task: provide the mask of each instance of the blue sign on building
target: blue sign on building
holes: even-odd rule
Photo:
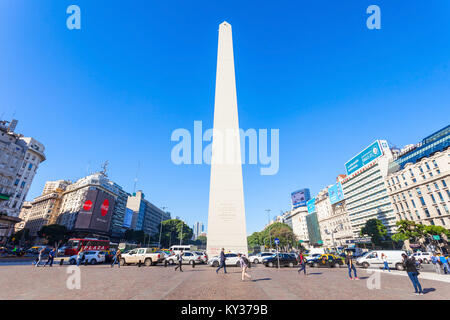
[[[316,208],[315,210],[315,198],[310,199],[312,200],[307,201],[306,205],[307,207],[308,213],[312,213],[315,212]]]
[[[133,214],[133,211],[131,209],[127,208],[126,207],[126,211],[123,224],[123,227],[130,228],[131,226]]]
[[[334,204],[344,199],[344,196],[341,184],[339,182],[335,184],[328,188],[329,199],[331,204]]]
[[[380,146],[378,140],[377,140],[346,163],[345,164],[347,175],[349,175],[354,172],[371,162],[383,154]]]
[[[305,189],[298,190],[291,193],[291,197],[293,208],[297,208],[301,206],[305,206],[307,201],[310,199],[310,193],[309,189],[305,188]]]

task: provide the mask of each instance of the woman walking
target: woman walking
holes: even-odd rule
[[[418,279],[419,272],[417,271],[415,262],[414,258],[408,258],[408,256],[404,253],[402,254],[403,260],[403,265],[414,287],[416,296],[417,295],[423,295],[423,293],[422,288]]]
[[[251,276],[246,272],[248,268],[250,262],[249,261],[246,257],[239,253],[238,255],[240,263],[240,265],[242,269],[242,281],[246,280],[245,279],[245,277],[248,277],[250,280],[251,278]]]
[[[381,257],[384,264],[383,272],[384,270],[388,270],[390,272],[389,264],[388,263],[387,257],[383,252]]]
[[[355,280],[359,280],[358,276],[357,278],[356,268],[353,261],[352,253],[350,252],[348,252],[345,260],[348,268],[348,272],[350,280],[353,280],[351,273],[353,269],[353,271]]]
[[[39,251],[39,255],[38,258],[35,263],[35,267],[39,267],[40,263],[41,263],[42,255],[43,255],[46,248],[45,247],[43,248]]]
[[[115,267],[114,266],[117,262],[119,269],[120,267],[121,251],[122,250],[118,249],[115,254],[113,260],[112,265],[111,263],[111,267]]]

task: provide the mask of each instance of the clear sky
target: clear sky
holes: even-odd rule
[[[384,139],[400,147],[417,141],[450,123],[450,1],[435,0],[406,2],[398,0],[298,1],[224,1],[198,0],[190,1],[34,0],[0,0],[0,117],[20,119],[17,132],[34,137],[45,145],[47,160],[40,165],[27,199],[39,195],[46,180],[81,178],[88,171],[97,171],[104,160],[110,161],[109,177],[131,193],[139,163],[138,186],[155,205],[168,207],[173,216],[179,216],[191,225],[198,220],[207,223],[210,167],[206,165],[173,165],[170,156],[174,143],[170,141],[172,131],[178,128],[193,129],[194,120],[202,120],[204,129],[212,127],[217,53],[218,25],[225,20],[232,24],[240,126],[245,129],[276,128],[280,129],[280,168],[277,175],[261,177],[258,166],[243,166],[248,235],[261,229],[268,220],[265,209],[271,209],[271,217],[290,208],[290,192],[305,187],[310,188],[312,195],[333,182],[338,174],[344,173],[344,163],[376,139]],[[368,30],[366,7],[375,3],[381,7],[381,30]],[[68,30],[66,8],[74,3],[81,8],[81,30]]]

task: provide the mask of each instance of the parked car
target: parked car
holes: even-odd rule
[[[92,264],[92,265],[105,262],[105,255],[99,251],[84,251],[84,259],[81,260],[83,264],[87,261],[88,264]],[[69,258],[69,263],[73,265],[77,263],[77,255],[74,255]]]
[[[207,264],[207,256],[205,252],[198,251],[194,251],[194,253],[200,256],[201,263],[205,264],[206,262]]]
[[[321,256],[323,254],[313,254],[305,257],[307,262],[311,261]]]
[[[336,256],[332,254],[323,254],[321,255],[316,257],[306,262],[311,267],[330,267],[328,268],[338,267],[344,264],[344,263],[341,258]]]
[[[132,264],[138,264],[140,260],[145,266],[155,265],[160,262],[164,261],[164,254],[160,253],[153,252],[153,248],[136,248],[126,253],[121,255],[120,263],[123,265]]]
[[[273,253],[269,252],[261,252],[255,255],[250,255],[249,257],[249,261],[252,263],[259,264],[257,263],[262,263],[262,261],[265,257],[269,257],[273,255]]]
[[[431,258],[433,255],[432,253],[428,252],[416,252],[412,254],[408,257],[414,257],[415,259],[421,263],[427,263],[425,264],[431,263]]]
[[[298,261],[295,256],[288,253],[276,253],[268,257],[265,257],[262,262],[266,267],[277,267],[279,262],[280,267],[282,266],[286,266],[293,267],[298,264]]]
[[[64,255],[65,253],[65,251],[67,247],[63,246],[63,247],[58,248],[57,253],[59,255]]]
[[[226,259],[225,262],[226,266],[238,266],[239,268],[240,264],[239,259],[236,253],[226,253],[225,255]],[[208,265],[212,266],[213,267],[218,267],[220,264],[220,256],[215,256],[208,260]]]
[[[203,255],[200,255],[195,252],[184,252],[184,253],[182,257],[182,264],[191,264],[195,263],[198,264],[204,263],[202,259]],[[169,264],[177,264],[178,262],[178,256],[176,255],[171,255],[166,259]]]
[[[356,260],[356,264],[365,268],[369,268],[370,266],[377,267],[384,267],[384,262],[381,257],[384,253],[387,257],[388,264],[390,268],[394,268],[398,270],[404,270],[402,254],[407,252],[401,250],[377,250],[368,252],[361,257]]]

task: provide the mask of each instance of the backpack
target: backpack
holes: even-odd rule
[[[242,258],[244,262],[248,267],[250,264],[249,260],[244,256]]]

